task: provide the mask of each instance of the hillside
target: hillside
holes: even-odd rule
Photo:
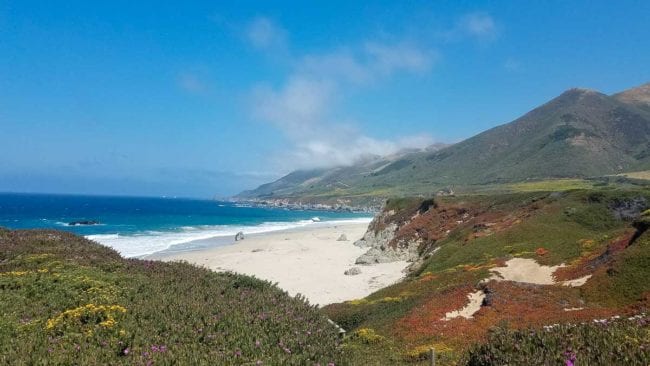
[[[337,331],[318,310],[300,298],[293,298],[269,283],[245,276],[226,273],[216,273],[184,263],[168,263],[122,258],[113,250],[65,232],[49,231],[10,231],[0,228],[0,365],[174,365],[181,364],[204,365],[255,365],[294,365],[339,363],[340,351]]]
[[[298,200],[330,200],[340,197],[354,200],[364,197],[423,194],[427,195],[439,189],[451,186],[461,190],[468,187],[549,178],[579,178],[599,176],[635,170],[646,170],[650,165],[650,85],[646,84],[611,96],[585,89],[570,89],[559,96],[510,123],[496,127],[456,144],[434,151],[420,151],[387,158],[378,158],[351,166],[332,169],[293,172],[277,181],[240,194],[238,198],[255,199],[292,198]]]
[[[614,95],[614,98],[622,102],[627,104],[631,104],[646,111],[650,112],[650,83],[646,83],[638,87],[630,89]]]
[[[435,144],[423,149],[404,150],[392,155],[384,156],[372,155],[364,158],[352,165],[330,168],[295,171],[273,182],[262,185],[255,189],[240,193],[237,198],[271,199],[298,196],[304,194],[309,196],[330,195],[335,192],[344,192],[357,191],[355,185],[389,166],[414,154],[435,152],[448,146],[447,144]]]
[[[481,195],[427,199],[407,198],[390,200],[383,211],[371,224],[365,239],[354,244],[385,252],[415,253],[410,273],[404,281],[380,290],[365,298],[327,306],[323,309],[331,318],[350,332],[343,345],[350,360],[365,359],[365,365],[401,364],[427,364],[429,348],[435,348],[438,356],[436,365],[501,365],[564,364],[566,359],[577,358],[576,364],[595,365],[646,365],[650,357],[650,320],[646,315],[650,306],[650,234],[647,230],[650,224],[650,191],[642,189],[622,190],[611,188],[557,192],[529,192],[485,196]]]

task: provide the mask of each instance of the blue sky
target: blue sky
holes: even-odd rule
[[[162,1],[0,1],[0,191],[195,196],[229,195],[275,178],[294,169],[347,164],[366,153],[390,153],[405,147],[458,141],[515,118],[571,87],[580,86],[611,93],[650,81],[649,1],[410,1],[238,2]]]

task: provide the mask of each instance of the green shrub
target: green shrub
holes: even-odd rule
[[[253,365],[259,363],[267,365],[294,365],[339,363],[342,356],[337,331],[318,310],[303,298],[292,298],[272,284],[250,277],[228,273],[217,273],[183,263],[168,263],[122,258],[114,251],[70,234],[53,231],[8,231],[0,229],[0,364],[23,365],[98,365],[102,364],[121,365],[145,364],[168,365],[184,364],[201,365]]]
[[[628,319],[600,319],[591,323],[554,325],[545,327],[543,329],[513,330],[498,328],[491,330],[486,343],[475,346],[468,352],[465,363],[469,366],[510,365],[635,365],[646,366],[650,358],[650,318],[642,315]]]

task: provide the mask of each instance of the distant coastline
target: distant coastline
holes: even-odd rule
[[[124,257],[138,257],[174,247],[183,249],[197,240],[215,238],[232,239],[240,230],[247,234],[276,231],[305,226],[319,226],[318,222],[335,222],[359,219],[367,220],[371,215],[366,212],[353,212],[346,210],[289,209],[281,206],[256,206],[209,200],[172,199],[148,197],[123,197],[67,195],[0,194],[0,226],[12,229],[55,229],[69,231],[115,249]]]
[[[293,210],[298,211],[314,211],[337,212],[360,213],[377,214],[381,209],[381,205],[351,205],[343,203],[328,204],[326,203],[306,203],[285,198],[281,199],[264,199],[231,197],[224,200],[240,207],[267,208]]]

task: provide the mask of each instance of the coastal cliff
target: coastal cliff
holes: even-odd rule
[[[373,220],[369,225],[368,230],[363,238],[354,243],[356,246],[369,248],[367,252],[356,260],[356,264],[365,264],[382,263],[403,260],[415,263],[409,267],[414,270],[423,260],[431,256],[436,250],[438,241],[447,237],[456,228],[471,221],[481,213],[477,206],[461,200],[456,202],[441,199],[403,198],[388,200],[385,207]]]

